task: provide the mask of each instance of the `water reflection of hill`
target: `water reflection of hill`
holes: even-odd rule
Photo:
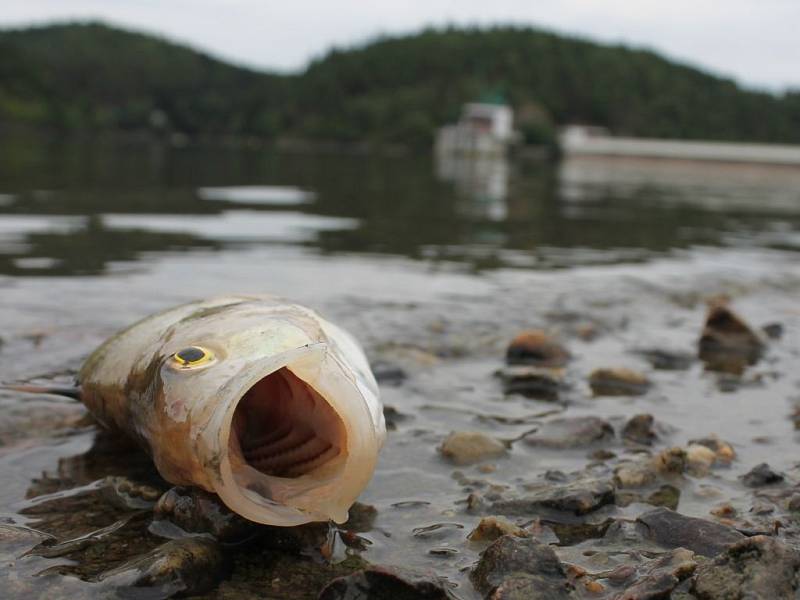
[[[696,245],[737,245],[756,243],[795,249],[799,222],[798,172],[761,173],[706,166],[604,163],[564,164],[559,168],[537,163],[456,163],[436,166],[430,156],[399,158],[287,154],[214,148],[164,149],[159,146],[77,146],[7,148],[0,156],[0,274],[65,275],[99,274],[115,262],[138,261],[162,252],[221,251],[248,245],[278,245],[304,252],[390,254],[430,261],[458,261],[475,270],[502,267],[550,267],[640,260]],[[224,197],[203,192],[200,188],[222,188]],[[287,205],[284,196],[292,193],[304,201]],[[280,192],[282,202],[271,202],[268,195]]]

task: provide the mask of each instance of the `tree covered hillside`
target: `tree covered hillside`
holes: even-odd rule
[[[520,125],[530,142],[539,140],[557,125],[575,122],[607,126],[613,133],[640,136],[783,142],[800,142],[800,92],[777,95],[743,89],[735,83],[664,59],[652,52],[599,44],[526,28],[459,29],[427,30],[415,35],[381,39],[356,48],[333,50],[297,75],[273,75],[235,67],[188,48],[154,37],[96,24],[69,24],[0,32],[0,124],[18,122],[70,130],[166,128],[188,134],[226,134],[305,138],[313,140],[364,141],[422,146],[430,144],[435,127],[455,119],[463,103],[489,96],[506,100],[516,109]]]

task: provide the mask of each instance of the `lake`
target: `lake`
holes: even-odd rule
[[[591,597],[610,597],[628,585],[601,574],[627,564],[646,572],[651,556],[621,550],[608,539],[609,522],[632,520],[653,507],[652,492],[677,489],[678,512],[712,520],[721,504],[730,504],[727,525],[758,532],[771,519],[783,519],[782,537],[794,541],[797,528],[786,505],[799,479],[794,412],[800,402],[800,262],[800,170],[786,167],[588,158],[552,164],[529,161],[443,159],[428,155],[302,154],[263,149],[209,146],[173,147],[142,141],[60,141],[8,136],[0,139],[0,381],[68,382],[89,352],[113,332],[154,311],[193,299],[237,292],[271,292],[307,304],[357,334],[375,367],[392,427],[374,479],[360,500],[369,524],[341,537],[328,559],[259,539],[227,548],[230,569],[202,597],[314,597],[328,580],[368,563],[433,570],[456,598],[477,598],[467,573],[487,544],[465,539],[494,503],[587,479],[613,480],[615,499],[579,517],[552,508],[508,517],[554,547],[561,561],[586,570],[574,585],[596,582],[603,588]],[[159,547],[167,536],[151,524],[151,511],[108,501],[107,477],[123,477],[166,490],[144,455],[110,444],[78,405],[52,396],[0,391],[0,516],[13,531],[0,537],[8,597],[169,597],[182,583],[135,584],[136,557]],[[737,372],[718,371],[696,358],[708,299],[723,296],[755,331],[768,324],[773,335],[759,361]],[[567,347],[572,359],[558,375],[555,394],[513,393],[498,376],[509,340],[525,329],[544,329]],[[713,434],[732,445],[737,457],[725,465],[655,476],[645,484],[627,490],[618,469]],[[614,437],[571,446],[527,443],[525,437],[561,418],[597,417],[614,429]],[[450,431],[477,431],[507,443],[506,455],[464,466],[452,464],[438,449]],[[640,394],[612,396],[593,393],[587,377],[601,367],[625,367],[646,375],[650,386]],[[633,446],[620,433],[637,413],[655,417],[655,442]],[[785,478],[767,494],[747,486],[739,477],[764,461]],[[684,362],[670,370],[653,358],[657,352]],[[42,533],[52,536],[43,546],[73,542],[58,552],[41,552]]]

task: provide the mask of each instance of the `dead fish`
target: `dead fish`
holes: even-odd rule
[[[160,475],[175,485],[193,485],[216,493],[231,510],[252,521],[286,527],[319,520],[346,521],[348,510],[371,479],[386,432],[377,384],[361,348],[351,335],[307,308],[270,296],[230,296],[182,305],[146,318],[106,341],[88,358],[78,374],[80,399],[104,426],[134,437],[151,455]]]

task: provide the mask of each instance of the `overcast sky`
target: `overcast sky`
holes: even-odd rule
[[[788,86],[800,88],[800,0],[333,0],[7,0],[0,12],[0,26],[15,26],[54,20],[99,18],[113,24],[158,33],[240,64],[283,71],[297,70],[332,46],[345,46],[362,42],[380,33],[403,33],[420,29],[425,25],[514,23],[534,25],[565,33],[575,33],[601,41],[618,42],[654,49],[668,56],[731,77],[750,86],[779,90]]]

